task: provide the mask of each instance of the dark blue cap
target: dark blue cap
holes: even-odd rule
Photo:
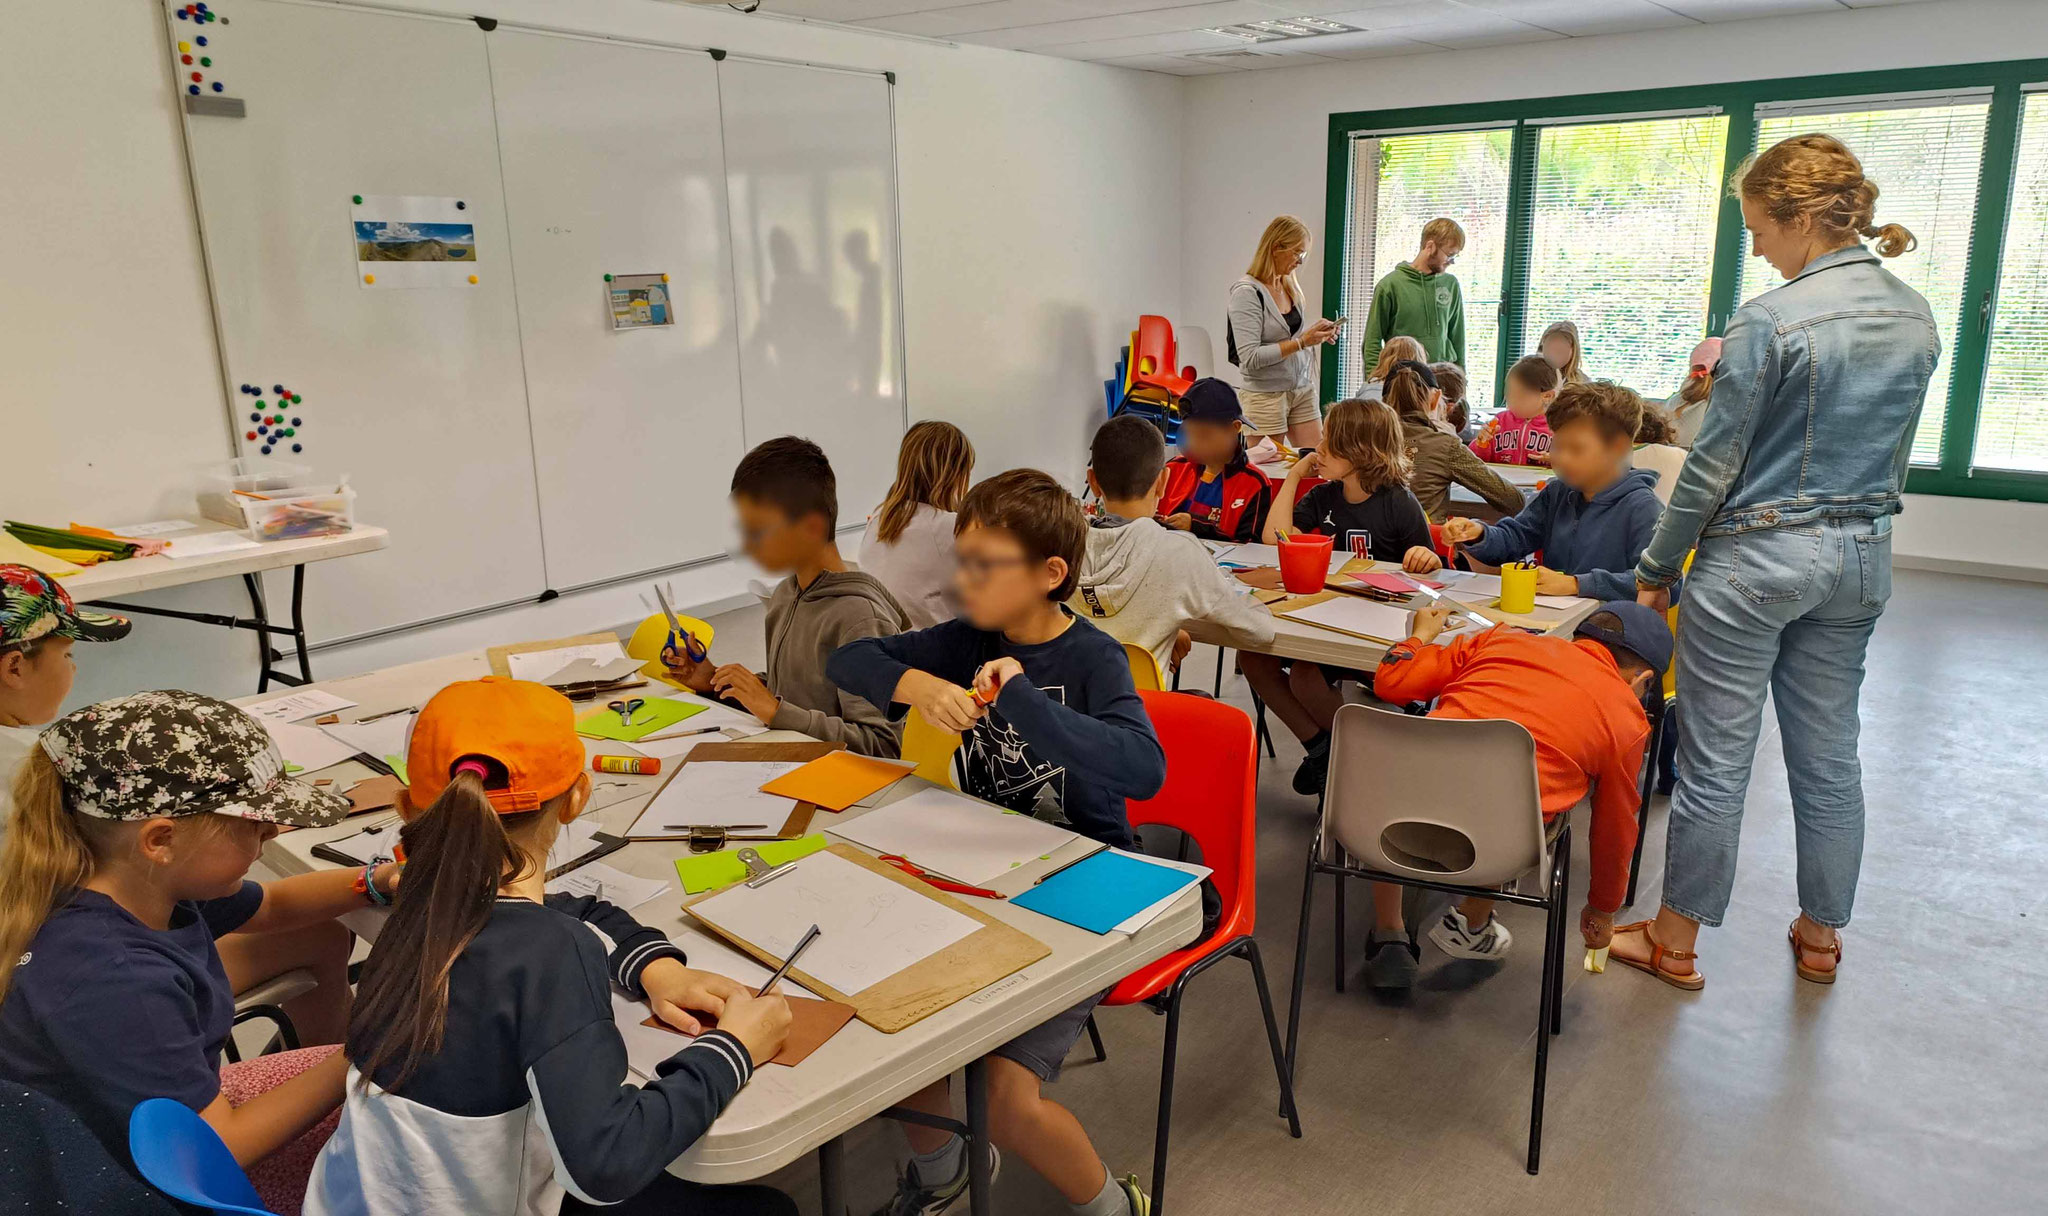
[[[1674,646],[1673,637],[1663,614],[1633,600],[1617,600],[1603,603],[1575,630],[1576,634],[1627,650],[1648,664],[1661,676],[1669,668]],[[1621,630],[1593,625],[1593,621],[1603,614],[1610,614],[1620,621]]]
[[[1194,382],[1181,397],[1180,410],[1183,419],[1225,422],[1239,420],[1243,416],[1236,391],[1228,382],[1213,378],[1204,378]]]

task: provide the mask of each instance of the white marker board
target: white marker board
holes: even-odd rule
[[[723,553],[732,534],[724,501],[731,470],[747,446],[786,432],[816,438],[836,465],[842,522],[857,523],[886,491],[905,417],[891,88],[880,75],[709,57],[704,51],[622,43],[383,9],[238,0],[231,28],[209,27],[230,97],[246,102],[247,117],[185,117],[237,436],[254,405],[234,385],[283,383],[304,396],[301,462],[353,478],[362,519],[392,528],[389,550],[309,572],[309,628],[317,641],[360,635],[658,570]],[[459,200],[474,229],[474,284],[369,291],[361,280],[351,212],[355,195]],[[624,332],[611,329],[603,273],[669,273],[676,324]]]

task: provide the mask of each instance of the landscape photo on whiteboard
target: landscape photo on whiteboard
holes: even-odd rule
[[[358,262],[366,263],[389,262],[475,262],[475,236],[473,224],[417,223],[393,220],[384,222],[355,221]]]

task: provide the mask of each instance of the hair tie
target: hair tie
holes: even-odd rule
[[[475,759],[466,759],[456,764],[450,772],[451,780],[456,777],[466,772],[473,773],[478,776],[480,780],[488,782],[490,775],[489,769],[483,761]]]

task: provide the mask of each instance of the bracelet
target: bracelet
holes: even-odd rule
[[[362,895],[371,906],[388,906],[391,902],[390,897],[378,890],[374,882],[374,878],[378,863],[373,861],[365,866],[352,885],[356,893]]]

